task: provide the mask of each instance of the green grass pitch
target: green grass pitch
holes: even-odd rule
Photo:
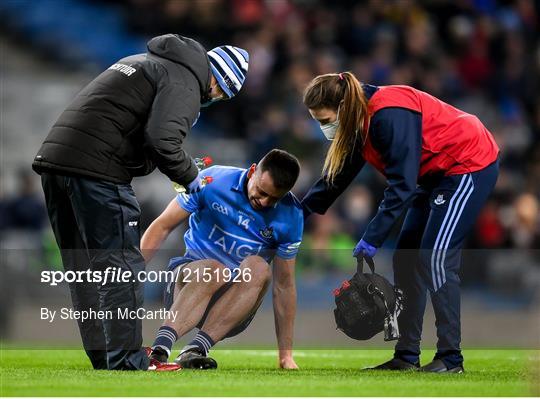
[[[7,396],[521,396],[540,395],[539,385],[538,351],[512,350],[465,350],[466,373],[462,375],[436,375],[411,372],[385,372],[359,371],[363,368],[387,360],[392,352],[387,350],[296,350],[295,358],[302,370],[296,371],[284,371],[276,368],[276,352],[272,350],[213,350],[212,354],[220,364],[218,370],[204,371],[187,370],[171,373],[94,371],[82,350],[22,350],[2,349],[0,359],[0,396]],[[434,352],[425,352],[422,357],[423,362],[429,362]]]

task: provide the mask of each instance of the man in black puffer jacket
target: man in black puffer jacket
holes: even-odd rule
[[[122,319],[117,311],[135,311],[143,306],[143,285],[135,276],[144,269],[144,261],[140,253],[139,207],[130,183],[133,177],[147,175],[157,168],[174,182],[184,186],[188,193],[199,191],[203,187],[195,163],[182,147],[183,141],[197,120],[201,107],[216,101],[233,98],[242,87],[248,70],[248,55],[245,50],[231,46],[220,46],[208,52],[197,41],[170,33],[149,40],[147,53],[130,56],[119,60],[87,85],[59,117],[34,159],[33,169],[41,175],[49,216],[57,242],[61,250],[65,270],[82,271],[89,269],[104,272],[108,266],[133,274],[129,282],[115,281],[99,284],[90,281],[69,284],[75,310],[109,311],[114,317],[78,322],[84,347],[95,369],[148,370],[149,360],[142,346],[142,324],[140,319]]]

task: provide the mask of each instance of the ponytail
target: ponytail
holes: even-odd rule
[[[331,184],[335,177],[341,172],[347,158],[352,155],[352,151],[357,143],[359,135],[363,136],[363,126],[364,120],[367,116],[367,100],[360,83],[351,72],[344,72],[339,74],[328,74],[318,76],[311,81],[304,92],[303,102],[310,109],[329,108],[339,110],[338,116],[339,124],[335,137],[327,153],[323,168],[323,173]]]

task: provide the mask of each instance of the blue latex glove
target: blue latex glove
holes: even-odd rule
[[[186,194],[191,194],[199,192],[203,187],[202,180],[199,174],[191,183],[189,183],[186,187],[185,185],[186,190]]]
[[[373,258],[377,252],[377,248],[376,248],[362,239],[357,243],[357,244],[353,252],[353,257],[366,257]]]

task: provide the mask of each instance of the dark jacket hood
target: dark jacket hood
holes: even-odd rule
[[[160,57],[165,58],[174,62],[180,64],[192,72],[198,80],[201,92],[201,96],[204,96],[208,91],[210,83],[210,75],[211,71],[207,53],[201,44],[194,40],[186,37],[175,34],[167,34],[152,38],[147,44],[148,51]]]

